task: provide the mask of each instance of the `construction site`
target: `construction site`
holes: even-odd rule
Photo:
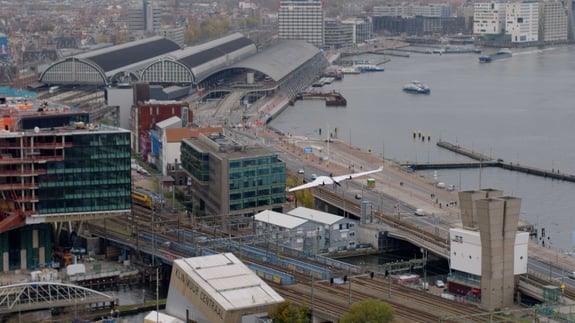
[[[130,155],[129,151],[130,137],[126,130],[89,123],[89,113],[59,104],[23,97],[0,97],[0,182],[0,264],[1,271],[30,268],[47,264],[53,260],[52,236],[59,237],[63,223],[115,216],[130,213],[131,201]],[[56,226],[46,225],[57,222]]]

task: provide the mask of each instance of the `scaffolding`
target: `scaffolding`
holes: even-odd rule
[[[0,233],[24,223],[27,217],[38,213],[37,203],[39,202],[37,191],[39,184],[38,176],[47,174],[46,163],[50,161],[64,161],[64,149],[72,146],[72,142],[66,142],[65,136],[58,136],[55,132],[41,133],[38,128],[33,131],[17,132],[5,132],[0,134]]]

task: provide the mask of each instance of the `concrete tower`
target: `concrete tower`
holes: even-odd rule
[[[472,190],[468,191],[463,191],[459,193],[459,201],[463,228],[470,230],[475,230],[479,229],[478,224],[478,217],[476,213],[475,201],[488,198],[495,198],[503,196],[503,191],[499,190],[489,189],[481,189],[483,190],[476,191]]]
[[[520,198],[510,197],[491,198],[475,200],[476,212],[480,234],[482,255],[481,282],[481,304],[483,309],[492,310],[513,305],[513,296],[515,283],[514,278],[514,247],[521,202]]]

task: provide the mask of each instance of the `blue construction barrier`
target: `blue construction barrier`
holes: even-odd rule
[[[293,276],[267,267],[262,266],[252,263],[245,263],[249,268],[256,273],[256,275],[265,280],[280,284],[285,285],[295,284],[295,280]]]

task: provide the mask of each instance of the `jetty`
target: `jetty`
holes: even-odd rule
[[[505,169],[543,177],[571,182],[575,182],[575,175],[562,173],[559,170],[551,169],[552,170],[523,165],[519,163],[507,162],[500,158],[496,159],[461,146],[444,141],[439,141],[436,145],[440,147],[468,157],[476,161],[446,162],[410,163],[401,164],[403,166],[413,170],[438,169],[472,168],[489,167],[499,167]]]
[[[341,93],[335,91],[327,92],[317,92],[313,91],[311,92],[306,92],[297,94],[294,98],[296,100],[323,100],[326,102],[326,106],[347,106],[347,101]]]

